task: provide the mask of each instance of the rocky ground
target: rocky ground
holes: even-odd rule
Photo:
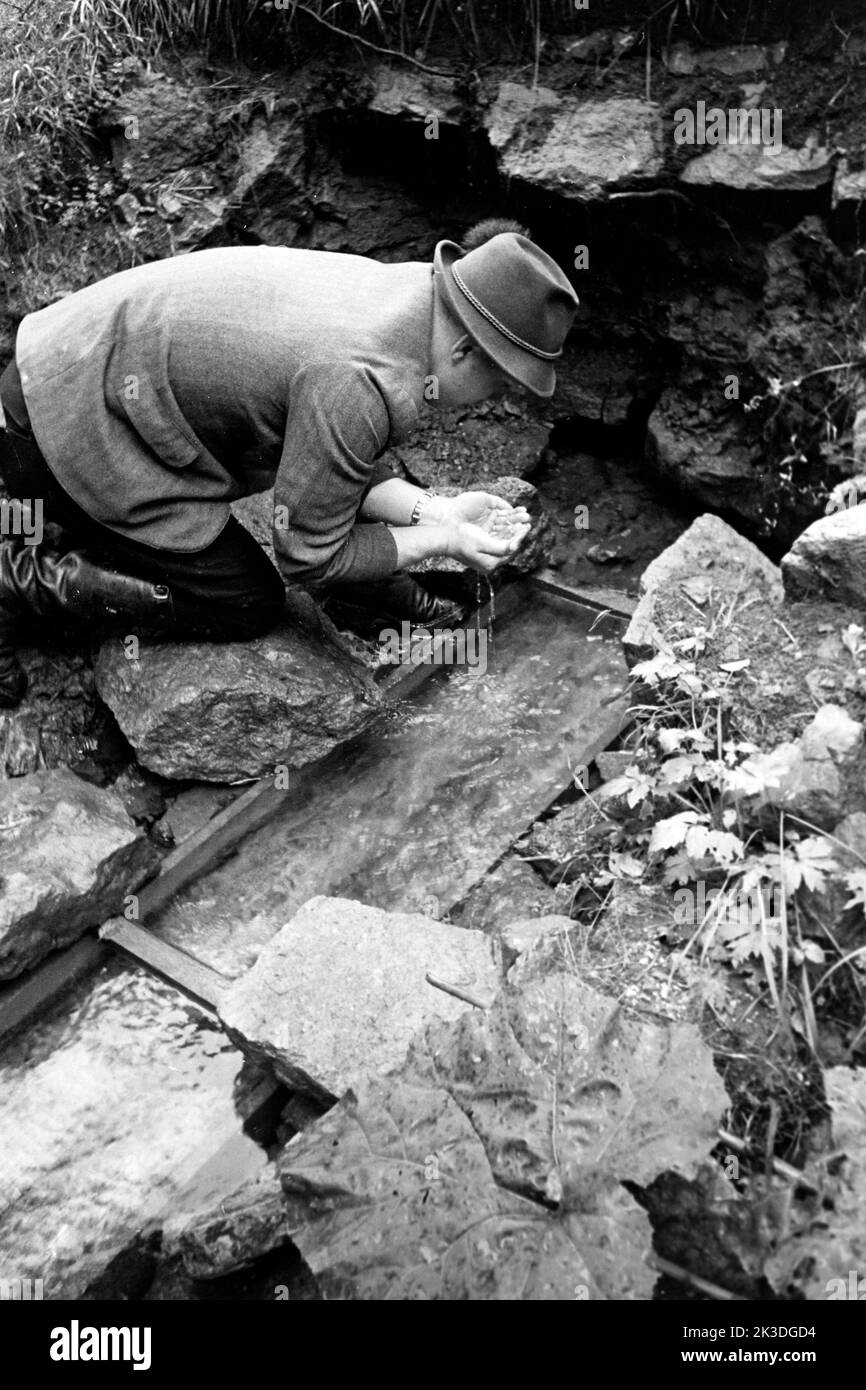
[[[707,514],[649,567],[624,645],[634,664],[636,716],[620,751],[599,755],[596,775],[539,822],[454,914],[462,930],[323,897],[308,903],[224,998],[222,1022],[256,1061],[264,1057],[313,1105],[294,1137],[278,1139],[276,1167],[237,1187],[227,1204],[187,1211],[169,1226],[151,1297],[192,1296],[301,1297],[507,1297],[515,1279],[535,1297],[560,1297],[571,1282],[598,1298],[719,1297],[822,1299],[863,1252],[863,982],[864,744],[861,678],[846,604],[785,596],[781,571],[717,518]],[[394,931],[463,999],[415,992],[420,978],[387,948]],[[710,898],[750,875],[766,898],[764,910],[713,916]],[[300,984],[296,966],[346,934],[339,973]],[[616,1078],[617,1101],[585,1130],[576,1124],[589,1086]],[[352,1016],[350,1052],[340,1029],[322,1032],[318,1019]],[[609,1050],[618,1029],[634,1071],[630,1080]],[[551,1141],[550,1084],[559,1102],[559,1141]],[[356,1006],[381,992],[381,1004],[364,1023]],[[485,1232],[484,1251],[463,1236],[468,1223]],[[589,1131],[598,1141],[586,1150],[575,1136]],[[796,672],[801,709],[789,699]],[[380,1025],[396,1008],[401,1025]]]
[[[208,1296],[208,1281],[239,1279],[249,1291],[283,1285],[292,1295],[506,1297],[519,1277],[540,1296],[699,1297],[695,1277],[750,1298],[826,1297],[826,1282],[862,1262],[864,1179],[864,705],[866,696],[861,475],[866,476],[866,398],[862,391],[863,259],[857,220],[866,191],[865,32],[826,28],[808,46],[770,42],[712,50],[681,42],[649,62],[613,28],[544,44],[536,86],[518,64],[492,63],[479,79],[427,77],[348,52],[286,72],[214,67],[199,56],[126,65],[102,114],[90,174],[101,192],[75,199],[38,247],[12,247],[6,257],[5,347],[21,314],[126,264],[212,245],[261,240],[395,258],[428,257],[436,240],[493,211],[519,216],[576,276],[583,307],[553,403],[519,397],[427,422],[389,460],[407,478],[442,489],[480,485],[530,499],[535,522],[527,568],[546,561],[568,582],[641,594],[625,643],[635,674],[633,727],[442,923],[319,898],[300,911],[224,1001],[222,1021],[235,1042],[305,1096],[270,1146],[274,1161],[219,1208],[181,1212],[146,1265],[151,1297]],[[285,630],[240,648],[143,647],[133,662],[114,644],[86,653],[74,639],[45,640],[24,655],[31,686],[22,709],[2,716],[0,977],[10,979],[125,906],[165,853],[223,808],[245,780],[315,759],[375,720],[381,703],[370,653],[295,594]],[[779,156],[744,147],[696,151],[671,139],[675,110],[697,102],[781,109],[785,144]],[[307,1013],[273,1008],[307,932],[348,961]],[[579,1131],[586,1089],[613,1082],[624,1099],[595,1116],[597,1145],[551,1141],[550,1080],[567,1134]],[[392,935],[415,942],[426,970],[457,989],[406,994]],[[267,498],[243,502],[238,513],[267,546]],[[742,886],[758,904],[723,915],[711,905]],[[352,1018],[351,1048],[319,1025],[333,1014]],[[386,1142],[395,1128],[414,1135],[408,1162]],[[386,1051],[357,1046],[371,1014]],[[463,1231],[483,1221],[486,1248],[468,1248]],[[349,1201],[364,1213],[353,1233],[339,1213]],[[497,1110],[490,1080],[517,1098]],[[611,1039],[641,1065],[622,1068]],[[391,1264],[368,1258],[384,1241]]]

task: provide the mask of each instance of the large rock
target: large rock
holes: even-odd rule
[[[791,600],[823,599],[857,607],[866,607],[866,507],[859,505],[840,510],[816,520],[799,536],[781,562],[786,597]]]
[[[461,101],[455,93],[455,84],[452,79],[431,74],[407,71],[405,67],[391,67],[385,64],[376,64],[371,74],[373,89],[369,109],[377,114],[425,122],[433,118],[440,124],[456,125],[460,123],[463,109]]]
[[[680,173],[682,183],[751,192],[779,191],[792,192],[812,191],[832,182],[834,169],[834,152],[831,148],[809,145],[800,148],[782,147],[776,151],[770,144],[734,143],[718,146],[690,161]]]
[[[762,71],[772,62],[779,63],[784,56],[785,44],[778,44],[769,49],[756,45],[735,45],[698,51],[686,42],[677,42],[663,52],[663,59],[668,71],[678,76],[709,73],[716,73],[731,77],[748,75]]]
[[[634,98],[615,98],[590,102],[561,97],[549,88],[503,82],[485,123],[490,142],[496,152],[501,173],[563,196],[597,197],[614,190],[657,178],[663,168],[663,139],[661,118],[657,104]]]
[[[310,216],[310,203],[307,187],[309,155],[306,137],[306,117],[297,102],[281,99],[278,109],[267,115],[256,114],[238,142],[233,184],[229,201],[248,231],[268,244],[291,244]]]
[[[696,580],[708,589],[710,585],[719,593],[731,596],[737,593],[775,604],[782,601],[782,587],[778,569],[761,551],[718,517],[707,514],[698,517],[676,542],[650,563],[640,580],[641,597],[623,638],[626,658],[631,663],[648,658],[665,646],[665,628],[685,609],[694,621],[695,603],[688,604],[681,589]]]
[[[205,98],[206,89],[192,81],[182,81],[147,72],[102,116],[100,124],[109,134],[113,159],[116,169],[126,173],[137,187],[151,185],[182,169],[198,165],[217,152],[218,142],[213,112]]]
[[[706,392],[706,384],[698,388],[698,394],[685,383],[666,387],[647,421],[646,458],[653,470],[683,492],[698,498],[704,506],[735,511],[758,526],[766,514],[766,480],[761,471],[762,450],[759,439],[750,437],[748,417],[744,420],[741,406],[727,407]],[[723,382],[725,374],[721,371],[718,381]]]
[[[627,425],[635,413],[646,411],[657,394],[661,378],[661,366],[657,358],[653,361],[649,352],[635,342],[608,337],[604,342],[589,336],[581,341],[573,334],[556,366],[557,384],[555,394],[545,408],[554,418],[577,417],[600,421],[614,427]]]
[[[780,808],[822,828],[830,829],[838,822],[845,809],[845,773],[855,767],[863,748],[863,727],[840,706],[828,704],[821,707],[798,740],[780,744],[770,752],[750,759],[745,765],[762,786],[757,799],[771,808]],[[770,811],[767,828],[775,828],[779,821],[774,811]]]
[[[296,768],[323,757],[337,744],[364,730],[375,718],[382,700],[367,671],[332,647],[328,647],[295,627],[285,627],[247,643],[209,644],[141,644],[137,660],[127,659],[121,640],[104,643],[96,664],[97,688],[145,766],[167,777],[226,782],[262,775],[281,763]]]
[[[121,912],[125,898],[158,868],[157,850],[129,818],[117,793],[85,783],[68,770],[38,772],[0,783],[0,979],[9,979],[52,951],[69,944],[90,928]]]
[[[128,749],[108,711],[98,698],[88,657],[49,646],[18,651],[29,683],[24,699],[15,709],[0,711],[0,777],[19,777],[45,768],[66,767],[88,780],[101,784],[111,780],[128,760]]]
[[[327,1100],[339,1095],[365,1075],[378,1075],[401,1063],[413,1032],[435,1018],[454,1020],[470,1005],[427,983],[426,974],[458,988],[487,1007],[497,990],[498,970],[491,942],[480,933],[450,926],[418,914],[388,913],[347,899],[315,897],[301,907],[294,917],[265,947],[252,969],[226,989],[219,1006],[220,1019],[229,1034],[256,1062],[271,1062],[279,1078],[292,1088]]]
[[[503,475],[526,476],[535,470],[548,443],[550,426],[528,415],[522,402],[506,397],[502,402],[486,402],[474,408],[449,412],[427,411],[407,440],[388,451],[384,460],[420,486],[441,488],[452,486],[462,490],[487,486],[488,482]]]

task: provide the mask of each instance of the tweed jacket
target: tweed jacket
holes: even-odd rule
[[[275,550],[285,577],[313,583],[381,577],[396,569],[396,543],[385,524],[355,522],[361,499],[375,482],[392,474],[377,456],[412,430],[422,406],[432,332],[433,272],[430,263],[382,264],[360,256],[260,246],[208,250],[148,264],[111,276],[22,319],[16,342],[16,361],[35,439],[59,484],[86,513],[109,528],[154,548],[196,552],[212,542],[227,522],[230,500],[275,485]]]

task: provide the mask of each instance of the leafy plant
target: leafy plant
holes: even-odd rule
[[[789,815],[784,808],[793,766],[791,744],[763,755],[753,742],[737,736],[730,684],[749,663],[741,661],[726,663],[730,670],[704,675],[685,651],[703,651],[709,629],[699,625],[691,640],[665,644],[656,656],[633,667],[633,679],[652,692],[653,701],[633,707],[640,716],[633,764],[603,788],[602,809],[618,804],[629,829],[609,855],[607,868],[593,878],[596,888],[624,878],[661,881],[685,907],[690,935],[687,948],[740,968],[759,963],[781,1023],[798,1028],[814,1048],[817,1044],[812,997],[839,969],[848,968],[859,992],[866,951],[841,952],[816,908],[837,883],[849,893],[844,909],[861,908],[866,916],[866,866],[851,868],[851,853],[827,835]],[[845,633],[851,645],[859,650],[859,633]]]

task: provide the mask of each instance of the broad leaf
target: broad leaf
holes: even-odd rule
[[[569,1209],[592,1211],[598,1193],[627,1180],[645,1184],[667,1169],[690,1175],[711,1149],[727,1097],[709,1052],[692,1025],[659,1026],[625,1014],[614,1000],[582,984],[573,974],[532,974],[538,967],[531,956],[514,968],[517,984],[501,992],[489,1011],[466,1013],[451,1026],[433,1025],[426,1030],[426,1057],[413,1048],[418,1065],[448,1090],[470,1119],[487,1152],[497,1181],[518,1192],[561,1200]]]
[[[694,779],[702,781],[706,781],[706,760],[700,752],[692,754],[683,754],[667,759],[660,768],[659,779],[661,785],[673,787],[683,785]]]
[[[689,828],[697,824],[701,818],[696,811],[684,811],[657,822],[653,829],[649,846],[650,854],[661,853],[669,849],[677,848],[685,843]]]
[[[330,1112],[287,1144],[280,1162],[290,1233],[328,1299],[465,1300],[649,1300],[655,1280],[647,1262],[652,1237],[647,1217],[623,1188],[602,1194],[590,1214],[556,1213],[496,1186],[482,1146],[465,1116],[444,1091],[394,1078],[374,1081],[345,1096]]]

